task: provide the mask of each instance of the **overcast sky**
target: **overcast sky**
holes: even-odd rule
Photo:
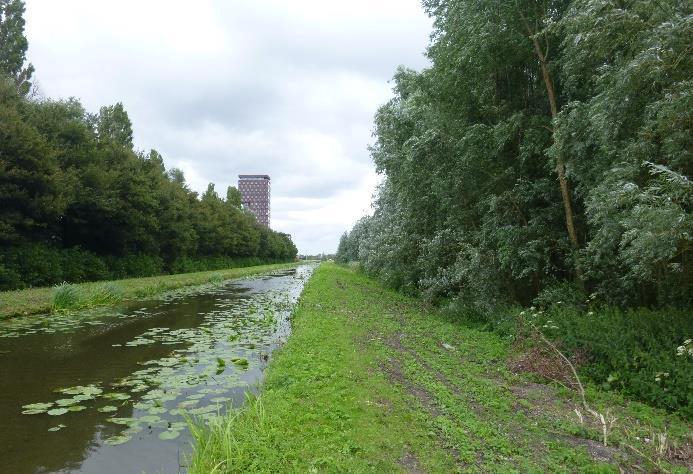
[[[123,102],[133,123],[135,147],[144,150],[155,148],[164,156],[166,166],[182,168],[189,186],[200,193],[212,181],[222,197],[228,185],[237,185],[237,174],[269,174],[272,179],[272,228],[291,234],[301,253],[334,252],[340,234],[370,210],[370,201],[378,180],[366,148],[372,142],[373,114],[392,95],[389,81],[399,64],[418,69],[427,66],[423,55],[432,25],[416,0],[255,0],[145,1],[117,0],[27,0],[28,59],[36,66],[35,78],[45,96],[55,98],[78,97],[89,111],[96,112],[100,106]]]

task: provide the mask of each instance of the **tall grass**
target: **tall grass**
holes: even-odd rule
[[[122,300],[122,290],[116,283],[109,282],[95,288],[93,292],[89,295],[88,304],[90,306],[95,306],[116,304]]]
[[[206,423],[202,420],[188,419],[189,428],[195,441],[193,454],[189,464],[189,474],[211,474],[225,472],[253,472],[255,460],[266,458],[260,451],[274,444],[266,441],[273,439],[273,431],[267,420],[264,407],[261,399],[246,393],[246,402],[243,407],[224,416],[216,417]],[[279,453],[273,451],[266,453],[267,457],[276,458]]]
[[[54,287],[52,303],[52,309],[55,311],[61,311],[73,309],[80,307],[82,299],[80,290],[77,286],[66,282],[64,282]]]
[[[217,285],[223,283],[225,279],[223,274],[218,272],[210,275],[208,279],[209,283],[215,284]]]

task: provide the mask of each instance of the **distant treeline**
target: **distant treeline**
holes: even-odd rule
[[[259,225],[252,214],[243,210],[238,190],[230,186],[222,199],[211,184],[202,196],[188,189],[182,172],[177,169],[166,170],[161,155],[154,150],[147,153],[133,150],[132,125],[121,103],[101,108],[98,114],[88,113],[77,99],[61,100],[37,99],[30,81],[34,67],[25,64],[26,40],[24,36],[23,1],[0,2],[0,289],[22,288],[28,286],[186,271],[195,271],[256,263],[291,260],[298,251],[289,237]]]
[[[379,191],[374,216],[363,218],[340,242],[338,258],[360,261],[364,269],[398,288],[436,298],[456,298],[487,307],[510,302],[584,301],[588,297],[619,306],[690,306],[693,299],[693,59],[693,10],[690,2],[675,0],[634,0],[625,2],[586,0],[515,1],[501,0],[424,0],[424,5],[435,24],[428,55],[432,65],[420,73],[400,67],[394,78],[394,98],[379,110],[375,119],[375,143],[370,151],[378,170],[386,178]]]

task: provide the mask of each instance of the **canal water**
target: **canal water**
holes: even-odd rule
[[[243,403],[247,392],[256,392],[271,354],[289,336],[291,312],[313,267],[304,265],[292,270],[173,292],[152,301],[139,301],[125,307],[95,310],[69,315],[44,315],[12,319],[0,323],[0,472],[18,473],[69,472],[96,473],[185,473],[192,442],[185,419],[189,417],[201,423]]]

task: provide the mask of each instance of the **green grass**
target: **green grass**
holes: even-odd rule
[[[211,283],[218,283],[225,280],[286,268],[294,267],[298,263],[285,263],[221,270],[118,280],[109,282],[94,282],[78,284],[65,284],[54,287],[46,287],[12,291],[0,292],[0,318],[48,312],[52,310],[66,310],[115,304],[121,301],[152,297],[163,292],[183,287]]]
[[[579,401],[576,392],[509,373],[506,365],[514,350],[498,334],[473,329],[417,301],[388,290],[354,270],[331,264],[322,264],[306,286],[294,315],[292,336],[270,363],[261,395],[209,425],[191,425],[196,442],[190,473],[235,472],[613,472],[637,470],[654,471],[656,463],[672,472],[688,472],[685,467],[670,464],[671,454],[690,446],[690,426],[676,416],[587,387],[590,404],[602,412],[608,408],[618,419],[609,436],[609,448],[600,445],[600,428],[590,419],[581,424],[573,410]],[[654,442],[644,440],[667,431],[667,447],[660,456]]]

